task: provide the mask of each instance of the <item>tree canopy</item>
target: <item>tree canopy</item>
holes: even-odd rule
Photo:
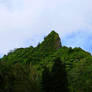
[[[44,92],[42,91],[49,92],[57,92],[55,91],[62,92],[92,92],[92,57],[90,53],[83,50],[84,49],[78,48],[74,48],[63,46],[62,46],[60,38],[58,34],[54,31],[52,31],[49,35],[44,38],[44,42],[43,40],[42,43],[38,44],[37,47],[32,47],[32,46],[25,48],[19,48],[14,50],[3,56],[4,57],[0,59],[0,92]]]

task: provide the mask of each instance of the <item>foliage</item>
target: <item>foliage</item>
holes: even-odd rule
[[[54,62],[55,62],[52,68],[51,75],[52,85],[51,83],[52,87],[52,92],[62,92],[60,91],[65,92],[70,92],[68,91],[68,87],[67,74],[65,69],[65,65],[61,62],[60,58],[56,58]]]
[[[48,69],[45,65],[43,72],[42,73],[42,86],[43,92],[51,92],[51,77],[50,73],[49,68]]]
[[[57,81],[61,81],[60,83],[62,83],[62,79],[63,80],[66,81],[62,85],[65,87],[65,84],[69,85],[68,86],[71,92],[92,92],[92,58],[91,54],[85,51],[80,48],[69,48],[65,46],[62,46],[61,43],[59,36],[55,31],[53,31],[46,37],[45,37],[43,42],[41,43],[36,47],[32,47],[32,46],[25,48],[21,48],[15,49],[15,50],[10,52],[2,58],[0,60],[0,92],[42,92],[42,89],[48,89],[47,91],[49,92],[49,90],[53,92],[53,91],[48,88],[55,88],[55,86],[57,90],[57,86],[62,84],[59,84],[59,82],[56,83],[56,79]],[[58,58],[56,57],[60,57],[60,60],[62,60],[62,63],[53,62]],[[49,81],[49,85],[44,83],[47,83],[47,81]],[[52,78],[53,82],[53,83],[51,82],[50,81]],[[67,78],[68,79],[68,83],[70,84],[67,84]],[[42,83],[41,80],[44,80]],[[61,86],[62,90],[63,90],[62,86]],[[59,61],[58,59],[57,61]],[[44,85],[41,84],[45,84]]]

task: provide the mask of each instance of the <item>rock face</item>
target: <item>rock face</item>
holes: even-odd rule
[[[60,38],[58,34],[59,33],[57,33],[54,31],[52,31],[48,36],[44,38],[44,40],[40,45],[40,50],[42,51],[49,52],[53,52],[62,47]]]
[[[48,39],[50,39],[51,38],[53,42],[53,48],[57,50],[58,49],[62,47],[61,42],[61,40],[58,34],[59,33],[57,33],[54,31],[53,31],[48,35]]]

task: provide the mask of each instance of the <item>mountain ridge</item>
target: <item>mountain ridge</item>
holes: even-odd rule
[[[11,87],[14,88],[12,92],[21,92],[15,90],[22,90],[22,92],[28,92],[29,89],[31,92],[41,92],[41,86],[42,72],[44,68],[45,67],[46,67],[51,71],[54,61],[58,56],[62,62],[65,66],[65,68],[67,72],[67,76],[69,83],[69,85],[68,86],[71,91],[69,92],[91,92],[90,90],[92,89],[91,87],[92,79],[91,81],[92,75],[92,58],[91,54],[87,52],[80,48],[74,48],[63,46],[62,46],[60,38],[58,34],[54,31],[52,31],[49,35],[44,38],[44,42],[43,40],[42,43],[38,44],[37,47],[33,47],[31,46],[27,48],[19,48],[11,52],[10,52],[2,58],[0,60],[0,91],[3,92],[10,92]],[[79,86],[81,83],[81,87]],[[31,85],[32,87],[28,86]],[[18,89],[19,88],[21,89]],[[25,91],[26,90],[28,91]]]

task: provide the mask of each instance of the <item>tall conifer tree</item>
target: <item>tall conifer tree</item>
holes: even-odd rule
[[[52,92],[68,92],[68,88],[67,75],[65,69],[65,65],[61,62],[60,58],[57,58],[55,61],[55,62],[52,68],[51,75],[52,73],[52,79],[51,77],[52,81]]]
[[[50,91],[51,87],[49,86],[51,86],[50,81],[51,81],[50,77],[50,73],[48,68],[46,67],[45,66],[42,74],[42,88],[44,92],[52,92]]]

